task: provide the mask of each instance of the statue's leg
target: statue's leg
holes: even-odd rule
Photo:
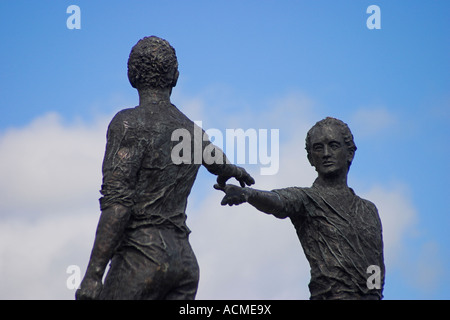
[[[105,299],[109,300],[116,299],[132,300],[151,299],[163,299],[168,291],[171,287],[167,275],[170,263],[170,253],[163,241],[157,228],[148,228],[144,230],[137,230],[128,234],[128,238],[124,239],[121,246],[112,259],[110,268],[106,277],[100,299]]]
[[[148,259],[134,249],[128,248],[117,254],[113,257],[110,268],[106,277],[100,299],[107,300],[139,300],[147,298],[154,299],[162,299],[165,294],[164,289],[160,283],[160,266]],[[150,293],[148,289],[149,286],[155,288]]]
[[[116,299],[133,300],[147,299],[152,300],[174,299],[181,300],[193,300],[196,294],[199,280],[199,269],[197,261],[186,234],[173,229],[163,228],[145,228],[129,234],[130,238],[125,241],[113,258],[104,285],[100,298],[110,300]]]
[[[164,299],[171,300],[194,300],[197,292],[199,280],[199,268],[197,260],[187,238],[183,238],[185,239],[180,239],[178,246],[180,250],[180,254],[179,258],[174,265],[178,270],[178,280],[175,286],[169,292]]]

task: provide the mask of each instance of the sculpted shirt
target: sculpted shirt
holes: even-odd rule
[[[122,110],[113,119],[108,128],[106,148],[102,171],[103,175],[100,204],[102,211],[113,204],[118,204],[131,208],[131,216],[127,226],[127,230],[148,226],[167,227],[174,228],[187,234],[190,232],[186,224],[186,213],[187,199],[194,182],[201,163],[196,163],[194,156],[194,130],[203,134],[204,132],[189,119],[172,104],[165,102],[159,102],[159,113],[143,107]],[[191,140],[191,149],[181,151],[190,154],[184,154],[184,159],[189,159],[186,163],[176,164],[171,157],[172,148],[181,141],[172,141],[172,133],[178,129],[182,129],[189,133]],[[216,174],[226,174],[231,168],[227,165],[225,156],[222,164],[207,164],[203,163],[210,172]],[[211,143],[208,139],[204,139],[200,136],[200,146],[202,150]]]
[[[283,214],[287,214],[293,223],[311,268],[311,280],[309,286],[311,294],[311,299],[381,299],[384,282],[384,274],[385,270],[383,255],[382,228],[377,210],[374,204],[355,195],[352,189],[340,190],[326,189],[314,183],[311,188],[303,188],[293,187],[274,190],[280,197],[284,204]],[[368,288],[367,281],[373,272],[368,273],[368,266],[375,266],[380,270],[379,279],[379,288]]]

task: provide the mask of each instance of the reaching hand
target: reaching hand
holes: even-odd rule
[[[217,190],[221,190],[225,192],[225,195],[221,202],[221,205],[226,205],[228,204],[229,206],[243,204],[241,203],[247,202],[248,198],[248,189],[241,187],[229,184],[224,186],[220,186],[219,184],[215,184],[214,187]]]
[[[242,188],[243,187],[252,185],[256,182],[250,174],[246,172],[246,170],[241,167],[236,166],[236,173],[233,175],[228,176],[220,175],[217,178],[217,182],[218,186],[223,187],[225,187],[226,183],[229,179],[233,177],[237,180],[238,180]],[[219,189],[217,190],[221,190],[223,189]]]

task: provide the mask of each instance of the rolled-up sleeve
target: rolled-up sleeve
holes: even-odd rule
[[[100,207],[103,210],[115,204],[119,204],[128,207],[132,207],[134,203],[135,188],[137,180],[137,176],[142,160],[145,148],[145,142],[138,134],[137,129],[134,125],[132,120],[127,119],[122,113],[118,113],[112,120],[108,128],[106,148],[102,169],[103,175],[103,181],[100,193],[104,196],[100,198]]]

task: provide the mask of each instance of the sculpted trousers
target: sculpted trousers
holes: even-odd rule
[[[112,259],[100,298],[106,300],[120,299],[129,300],[193,300],[196,294],[199,280],[199,268],[196,258],[188,240],[188,235],[173,228],[158,228],[152,226],[128,231],[121,245]]]

